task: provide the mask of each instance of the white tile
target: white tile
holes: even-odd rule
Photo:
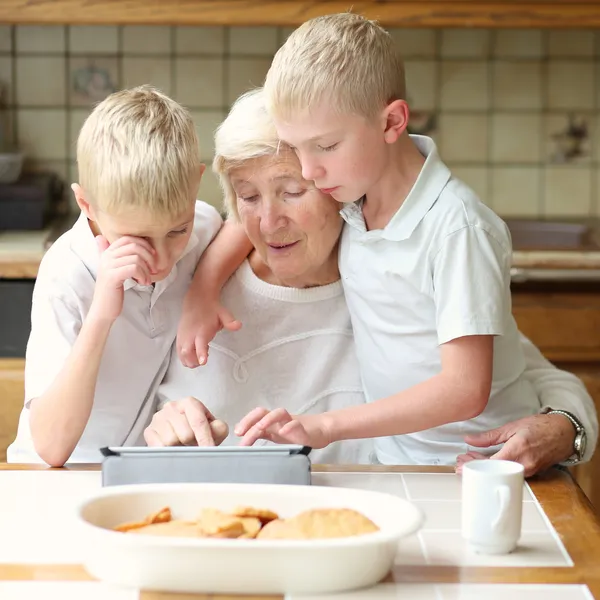
[[[591,600],[586,591],[586,586],[581,585],[537,584],[443,584],[436,586],[441,596],[436,600],[505,600],[509,598],[513,600]]]
[[[212,111],[191,111],[192,116],[196,125],[200,147],[200,155],[203,161],[210,163],[214,154],[214,134],[218,126],[223,120],[226,114],[221,110],[216,110]]]
[[[467,544],[459,532],[421,531],[420,535],[424,541],[429,564],[436,565],[512,567],[537,567],[546,566],[550,567],[571,566],[571,564],[554,538],[549,532],[522,532],[517,549],[510,554],[502,555],[486,555],[476,553],[469,549]]]
[[[490,205],[489,191],[489,169],[486,167],[472,166],[452,166],[451,170],[453,175],[468,185],[478,196],[482,201],[489,205]]]
[[[441,110],[458,109],[465,110],[469,109],[484,110],[488,108],[490,101],[489,96],[488,63],[483,61],[443,61],[441,69]]]
[[[225,48],[225,27],[179,26],[175,28],[175,50],[176,54],[195,54],[220,55],[224,54]]]
[[[171,28],[168,26],[155,26],[151,25],[145,26],[137,26],[125,26],[123,29],[123,52],[134,54],[169,54],[171,50]]]
[[[547,106],[551,109],[593,109],[595,104],[595,64],[590,61],[563,61],[553,60],[548,62],[548,91]]]
[[[69,26],[69,49],[70,53],[94,54],[115,54],[119,51],[118,44],[118,27],[113,25],[103,26],[104,25],[92,26],[86,25],[80,26]]]
[[[397,553],[394,564],[397,566],[402,565],[425,565],[429,563],[425,551],[425,546],[420,533],[418,533],[403,539],[399,543]]]
[[[101,101],[120,87],[119,80],[119,59],[115,56],[111,57],[95,55],[87,56],[70,56],[69,61],[69,88],[68,101],[71,106],[91,106]]]
[[[405,487],[403,481],[403,474],[399,473],[366,473],[320,472],[312,474],[312,484],[322,486],[343,487],[361,489],[365,489],[392,494],[402,498],[406,497]]]
[[[217,177],[212,171],[210,162],[207,161],[206,167],[207,167],[203,175],[199,191],[199,198],[215,207],[220,212],[224,212],[223,201],[223,196],[221,187]]]
[[[295,31],[296,27],[281,27],[280,30],[280,38],[282,43],[284,43],[291,34]]]
[[[449,162],[462,162],[483,163],[487,162],[488,154],[488,115],[474,114],[455,114],[441,113],[439,120],[438,136],[440,151],[443,160]]]
[[[410,60],[405,62],[405,69],[407,89],[407,96],[412,110],[435,110],[437,102],[437,63],[429,60]]]
[[[416,28],[412,29],[404,28],[390,28],[389,32],[393,39],[402,57],[406,59],[411,58],[433,58],[436,54],[436,36],[439,31],[432,29],[424,29]]]
[[[0,52],[12,52],[12,32],[13,30],[12,26],[6,25],[0,25]]]
[[[540,216],[540,192],[541,178],[540,167],[494,167],[491,172],[491,201],[494,211],[502,217],[523,217]]]
[[[402,475],[406,485],[409,500],[461,500],[462,480],[460,476],[453,473],[449,474],[423,474],[411,473]]]
[[[500,29],[495,32],[495,41],[493,49],[494,55],[499,57],[537,58],[543,56],[543,48],[542,31],[533,29]]]
[[[77,502],[101,487],[101,476],[100,472],[36,471],[0,471],[0,488],[5,490],[18,489],[19,493],[7,493],[0,495],[0,539],[11,539],[11,545],[0,544],[0,563],[53,564],[80,564],[80,550],[79,531],[74,515],[74,508]]]
[[[493,61],[492,66],[492,106],[498,109],[542,109],[542,63],[538,61],[525,61],[521,62],[505,61]]]
[[[172,91],[171,62],[170,58],[155,57],[151,58],[124,56],[122,59],[122,86],[126,88],[147,84],[154,86],[167,95],[171,95]]]
[[[18,109],[17,114],[18,144],[20,149],[24,151],[28,157],[34,159],[51,160],[67,158],[66,131],[66,109]]]
[[[251,58],[247,59],[239,58],[234,58],[229,60],[228,69],[228,96],[227,100],[231,104],[243,93],[251,89],[262,86],[266,75],[271,63],[271,58]]]
[[[2,98],[2,105],[10,104],[14,104],[14,96],[15,92],[13,84],[13,59],[9,56],[0,56],[0,83],[6,96]]]
[[[37,26],[23,25],[16,26],[16,51],[19,53],[39,53],[43,54],[64,52],[66,38],[64,26],[57,26],[41,25]]]
[[[64,106],[66,102],[66,86],[65,75],[66,65],[64,57],[39,56],[21,56],[16,58],[16,101],[18,105],[33,106]]]
[[[543,212],[545,216],[587,216],[591,215],[592,185],[592,171],[585,167],[561,165],[547,167],[545,174],[545,188]]]
[[[176,58],[175,63],[175,71],[174,94],[177,100],[188,107],[211,108],[219,108],[223,106],[225,101],[223,93],[223,60],[219,58],[200,59],[196,58]]]
[[[74,109],[70,111],[69,118],[69,131],[70,135],[69,140],[69,158],[75,160],[76,158],[76,153],[77,141],[81,128],[91,111],[90,109]]]
[[[487,29],[443,29],[441,32],[441,55],[443,59],[470,58],[477,58],[484,59],[489,56],[491,47],[491,31]]]
[[[594,32],[590,30],[550,30],[548,33],[548,53],[550,57],[592,57],[594,54]]]
[[[491,154],[490,158],[492,162],[515,163],[538,163],[541,158],[541,151],[542,119],[540,114],[494,113],[491,119]]]
[[[544,123],[544,145],[545,149],[544,156],[545,160],[554,163],[589,164],[593,158],[594,144],[598,147],[597,121],[591,113],[553,113],[545,116]],[[572,135],[577,131],[581,132],[581,137]]]
[[[0,586],[0,597],[4,600],[38,600],[42,598],[52,599],[57,598],[64,600],[80,600],[84,598],[88,600],[138,600],[139,592],[135,590],[122,588],[99,582],[52,582],[30,581],[1,581]]]
[[[311,595],[286,594],[285,600],[440,600],[436,590],[436,586],[432,584],[409,584],[403,583],[400,585],[393,583],[383,583],[376,586],[365,589],[347,591],[339,594]]]
[[[250,55],[264,55],[272,57],[278,48],[279,34],[277,27],[231,27],[229,30],[229,41],[228,45],[230,54],[243,56]]]

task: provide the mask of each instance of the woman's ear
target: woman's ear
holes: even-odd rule
[[[408,126],[409,118],[409,108],[407,102],[404,100],[395,100],[387,105],[384,110],[385,124],[384,138],[387,143],[392,144],[404,133]]]

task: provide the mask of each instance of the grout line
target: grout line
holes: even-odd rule
[[[549,162],[546,150],[546,144],[548,137],[548,117],[550,112],[549,107],[549,72],[550,68],[549,47],[549,37],[548,32],[542,31],[542,54],[539,67],[540,71],[541,97],[541,117],[542,121],[541,134],[538,141],[539,145],[541,167],[538,174],[539,190],[537,204],[537,211],[538,217],[544,216],[546,212],[546,176]]]

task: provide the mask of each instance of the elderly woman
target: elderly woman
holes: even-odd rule
[[[214,169],[221,179],[230,218],[240,221],[255,248],[223,288],[222,301],[244,324],[240,332],[221,331],[211,344],[211,357],[206,366],[192,371],[182,365],[174,348],[170,367],[160,388],[161,406],[144,434],[148,445],[209,444],[219,443],[236,444],[239,438],[215,422],[213,414],[233,427],[258,405],[270,411],[279,407],[300,418],[364,402],[354,349],[349,315],[345,305],[337,264],[338,239],[343,225],[337,203],[302,178],[300,166],[293,152],[280,144],[263,104],[262,93],[259,89],[240,98],[216,133]],[[503,456],[525,461],[528,474],[574,455],[575,428],[567,416],[539,414],[511,423],[488,435],[471,439],[458,463],[474,458],[473,450],[504,443]],[[590,450],[580,459],[588,459],[597,437],[597,423],[593,403],[578,378],[556,369],[523,337],[529,377],[540,399],[541,409],[562,409],[572,412],[585,429]],[[345,440],[312,452],[313,462],[359,463],[375,461],[370,440]]]

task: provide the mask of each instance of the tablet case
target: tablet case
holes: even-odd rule
[[[306,485],[310,485],[310,448],[301,446],[281,445],[241,447],[232,446],[210,447],[112,447],[100,449],[104,457],[102,464],[102,486],[150,483],[195,483],[199,482],[222,483],[256,483]]]

